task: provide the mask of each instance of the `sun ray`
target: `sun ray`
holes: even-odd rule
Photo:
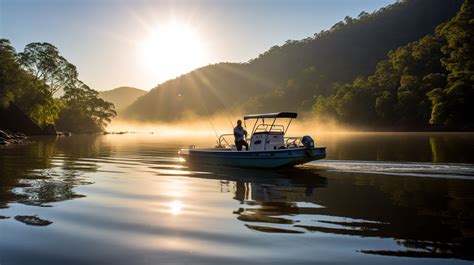
[[[160,24],[152,28],[142,46],[142,54],[144,65],[149,72],[154,75],[163,80],[173,78],[190,71],[198,67],[205,65],[208,60],[208,56],[202,39],[194,28],[187,24],[175,20],[171,20],[164,24]]]

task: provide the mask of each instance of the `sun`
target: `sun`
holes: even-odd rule
[[[175,77],[195,69],[206,64],[207,54],[202,40],[197,31],[188,25],[175,22],[168,22],[170,23],[160,25],[152,29],[143,43],[142,50],[143,61],[145,67],[153,76],[161,81]]]

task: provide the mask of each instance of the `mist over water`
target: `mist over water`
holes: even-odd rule
[[[179,135],[183,137],[194,137],[197,133],[200,137],[209,138],[216,138],[216,135],[231,133],[236,125],[237,120],[243,120],[243,126],[250,132],[254,126],[255,120],[244,121],[243,114],[217,114],[210,116],[202,116],[190,115],[186,118],[178,121],[168,122],[127,120],[118,118],[112,121],[106,129],[110,132],[128,132],[151,133],[158,133],[163,137]],[[320,122],[311,118],[311,114],[307,114],[305,119],[296,119],[292,120],[287,133],[288,136],[326,134],[330,133],[343,134],[355,132],[359,131],[340,124],[334,121],[330,121]],[[280,124],[286,127],[291,119],[280,119],[274,124]],[[273,122],[273,119],[267,119],[266,123]]]
[[[89,263],[142,264],[243,264],[279,264],[350,263],[377,264],[388,262],[395,264],[471,264],[474,258],[471,252],[473,245],[472,231],[474,199],[474,161],[469,152],[474,134],[424,133],[388,133],[324,132],[308,129],[318,145],[328,146],[328,158],[291,169],[262,170],[193,165],[183,162],[177,154],[178,150],[191,144],[206,147],[215,145],[215,138],[204,120],[179,126],[157,125],[122,128],[134,133],[115,135],[76,135],[58,138],[44,137],[33,138],[31,144],[0,149],[0,243],[2,264],[80,264]],[[222,133],[227,132],[226,126],[222,122]],[[292,135],[300,132],[289,130]]]
[[[297,119],[292,121],[287,132],[286,136],[298,136],[309,135],[314,139],[317,146],[326,146],[329,150],[326,159],[340,160],[387,161],[449,163],[474,163],[474,158],[471,154],[472,150],[470,143],[474,140],[474,133],[444,132],[366,132],[332,122],[323,123],[310,119],[309,116],[302,120]],[[112,132],[128,132],[142,134],[151,134],[162,139],[169,138],[172,142],[177,140],[206,147],[214,146],[218,136],[222,134],[232,134],[236,121],[244,116],[230,115],[217,115],[210,117],[192,117],[188,119],[176,122],[144,122],[120,120],[115,120],[108,126],[107,131]],[[245,129],[251,133],[255,120],[244,121]],[[290,119],[282,119],[275,124],[287,125]],[[274,121],[271,119],[266,123]]]
[[[319,169],[342,172],[371,173],[394,175],[407,175],[425,177],[440,177],[469,178],[474,176],[473,166],[474,158],[471,154],[471,146],[465,144],[474,141],[474,133],[457,133],[435,132],[430,133],[416,132],[369,132],[359,131],[333,123],[321,124],[314,120],[307,119],[302,121],[293,120],[287,134],[289,136],[296,136],[311,135],[314,139],[317,146],[324,146],[328,148],[327,158],[323,161],[316,161],[306,164],[306,167],[314,167]],[[177,122],[165,123],[116,121],[109,127],[109,131],[128,132],[150,134],[156,133],[158,137],[182,141],[200,147],[214,147],[218,135],[232,133],[232,122],[242,118],[235,118],[223,115],[219,115],[211,117],[196,117]],[[246,121],[246,128],[249,132],[253,129],[254,120]],[[290,119],[281,121],[279,124],[287,125]]]

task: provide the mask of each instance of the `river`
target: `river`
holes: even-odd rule
[[[202,146],[213,145],[213,139],[198,140],[144,133],[118,135],[74,135],[70,137],[39,137],[30,139],[33,143],[0,148],[0,264],[309,264],[472,264],[474,257],[474,134],[464,133],[340,133],[315,135],[316,144],[328,146],[327,159],[288,169],[268,170],[226,168],[215,166],[186,165],[177,155],[178,148],[197,143]]]

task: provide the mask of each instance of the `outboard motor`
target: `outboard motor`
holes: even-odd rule
[[[307,150],[308,149],[314,148],[315,144],[314,145],[314,141],[311,136],[306,135],[304,136],[303,136],[301,141],[304,146],[305,146]]]

